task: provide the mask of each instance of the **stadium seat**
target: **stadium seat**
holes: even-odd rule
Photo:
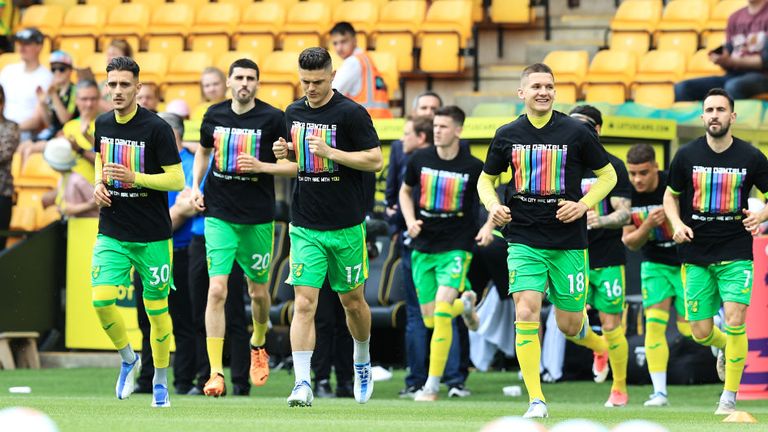
[[[624,31],[620,32],[611,32],[610,41],[609,45],[610,49],[628,51],[632,52],[639,57],[646,53],[650,49],[651,41],[651,35],[646,32],[639,32]]]
[[[260,81],[259,98],[264,101],[283,110],[296,99],[298,83],[298,75],[297,73],[299,52],[283,51],[275,51],[267,56],[262,62],[260,69]]]
[[[333,22],[336,23],[344,21],[352,24],[357,34],[358,47],[366,51],[368,45],[367,37],[372,34],[378,19],[379,8],[377,4],[373,2],[363,1],[348,2],[341,7],[335,8],[333,15]]]
[[[653,50],[644,55],[639,64],[632,88],[634,92],[634,101],[637,103],[658,108],[670,108],[674,103],[674,83],[682,78],[685,71],[685,59],[676,51],[669,51]]]
[[[159,85],[164,83],[169,63],[168,58],[164,53],[144,52],[139,52],[134,55],[135,60],[139,64],[141,69],[140,74],[140,82],[152,82]]]
[[[560,102],[571,103],[575,103],[580,97],[580,89],[587,72],[589,64],[589,53],[586,51],[550,51],[544,59],[543,62],[552,68],[555,78],[557,93],[556,99]]]
[[[142,4],[146,6],[152,11],[158,7],[166,3],[166,1],[164,0],[131,0],[130,3],[137,4]]]
[[[184,99],[190,107],[196,106],[201,102],[200,85],[200,75],[203,69],[213,65],[213,61],[210,55],[206,53],[196,52],[182,52],[175,55],[171,60],[164,81],[163,88],[164,98],[165,102],[176,99]]]
[[[282,49],[288,51],[301,51],[307,48],[315,46],[321,46],[323,36],[329,31],[331,24],[331,9],[325,3],[319,2],[300,2],[290,7],[287,13],[286,19],[282,34]]]
[[[13,205],[11,218],[9,226],[10,230],[19,231],[35,231],[37,226],[37,213],[42,211],[42,204],[27,206],[17,205]]]
[[[709,3],[696,0],[676,0],[668,3],[664,10],[662,18],[657,27],[656,34],[656,45],[658,49],[667,50],[671,49],[681,51],[687,56],[693,54],[699,46],[699,35],[703,30],[709,16]]]
[[[9,64],[21,62],[21,58],[19,53],[11,52],[7,52],[0,54],[0,70]]]
[[[239,10],[237,6],[230,4],[207,3],[197,9],[195,21],[190,31],[188,40],[192,51],[199,52],[205,52],[214,57],[220,53],[230,50],[230,38],[235,28],[233,24],[239,22]]]
[[[585,79],[584,91],[588,102],[594,102],[623,103],[627,96],[626,92],[633,80],[636,73],[636,58],[634,54],[626,51],[605,50],[597,52],[591,63]]]
[[[388,93],[390,100],[394,99],[396,92],[400,89],[399,78],[399,73],[397,65],[397,59],[393,54],[388,52],[368,51],[368,54],[379,71],[387,86]]]
[[[83,4],[90,5],[99,6],[103,8],[108,11],[114,7],[121,4],[123,0],[85,0]]]
[[[728,19],[733,13],[747,5],[747,0],[722,0],[719,2],[714,4],[709,18],[705,25],[702,35],[705,41],[705,45],[709,47],[709,40],[710,36],[716,37],[723,36],[722,38],[724,41],[724,31],[725,31]],[[718,45],[722,44],[719,39],[715,39],[719,41]]]
[[[300,1],[301,0],[262,0],[262,2],[267,3],[274,3],[280,5],[283,9],[287,10],[288,9],[292,6]]]
[[[610,30],[613,32],[623,32],[628,31],[649,33],[654,31],[662,15],[662,2],[657,0],[626,0],[621,2],[615,14],[610,23]]]
[[[259,60],[257,56],[250,52],[246,51],[230,51],[221,53],[217,56],[213,58],[215,58],[214,66],[221,70],[227,76],[230,65],[235,61],[242,58],[246,58],[251,60],[258,64],[259,64]]]
[[[198,10],[203,6],[209,4],[209,0],[173,0],[173,3],[180,4],[184,4],[188,5],[193,8],[191,9]]]
[[[25,162],[20,168],[19,176],[14,178],[14,187],[18,188],[22,187],[33,188],[44,188],[48,189],[56,187],[60,178],[60,174],[51,168],[43,158],[42,153],[33,153],[28,156]]]
[[[396,55],[399,72],[411,72],[414,68],[414,32],[422,25],[426,12],[426,2],[418,1],[407,2],[403,1],[392,1],[385,4],[380,11],[379,20],[373,35],[376,51],[385,51]]]
[[[535,10],[530,5],[530,0],[493,0],[490,6],[489,13],[490,22],[502,24],[527,24],[534,23],[536,18]]]
[[[147,50],[151,52],[160,52],[170,56],[174,55],[184,50],[184,44],[185,38],[194,20],[194,15],[193,10],[189,5],[173,3],[166,3],[153,8],[147,35],[145,36],[144,41]]]
[[[434,2],[429,8],[424,21],[417,36],[418,44],[421,50],[419,69],[426,72],[445,73],[462,72],[464,68],[464,55],[463,50],[467,45],[467,40],[471,38],[472,30],[471,10],[472,2],[464,0]]]
[[[56,206],[49,206],[36,214],[36,229],[38,230],[44,228],[50,224],[55,222],[61,220],[61,214]]]
[[[97,50],[97,40],[105,26],[106,20],[106,12],[104,8],[99,6],[83,5],[79,5],[69,9],[66,13],[57,37],[57,44],[58,48],[70,54],[77,64],[77,60],[86,58]]]
[[[52,39],[57,36],[64,18],[66,9],[60,5],[33,5],[27,8],[20,21],[19,28],[34,27],[38,28],[47,38]]]
[[[57,6],[62,8],[64,13],[70,8],[78,5],[78,0],[43,0],[42,3],[45,6]]]
[[[94,77],[97,82],[101,82],[105,80],[107,76],[106,69],[107,62],[106,57],[103,53],[94,53],[82,60],[84,61],[76,67],[89,68],[94,75]],[[143,65],[140,64],[142,75],[144,71],[143,69]]]
[[[246,7],[254,3],[255,0],[217,0],[217,3],[222,4],[231,4],[236,6],[239,10],[243,10]]]
[[[719,66],[711,62],[709,58],[709,50],[703,49],[696,52],[688,61],[687,67],[683,77],[683,79],[689,79],[710,76],[719,76],[724,74],[724,70]]]
[[[107,21],[101,40],[101,47],[107,47],[113,38],[119,38],[127,40],[132,47],[138,48],[149,24],[150,16],[150,11],[148,7],[142,4],[134,3],[121,3],[111,9],[108,16]]]
[[[283,27],[285,20],[285,11],[280,3],[259,2],[247,6],[243,11],[237,30],[233,35],[233,45],[236,50],[252,52],[260,59],[264,58],[275,49],[275,40]]]
[[[322,3],[326,5],[331,11],[335,10],[341,3],[346,1],[348,0],[302,0],[306,2],[311,2]],[[346,7],[346,5],[343,6]]]
[[[472,111],[472,117],[502,117],[512,119],[516,117],[518,113],[519,108],[518,104],[502,102],[488,102],[484,103],[481,103],[475,106]]]

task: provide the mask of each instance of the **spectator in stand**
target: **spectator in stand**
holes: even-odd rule
[[[89,80],[84,80],[77,83],[75,101],[79,116],[65,123],[58,135],[66,138],[70,142],[72,150],[76,153],[76,165],[71,169],[84,177],[89,183],[93,184],[95,178],[94,173],[95,154],[94,145],[94,123],[99,114],[100,100],[99,90],[95,81]]]
[[[113,39],[110,43],[105,52],[106,56],[105,68],[113,58],[122,56],[127,57],[133,57],[133,51],[129,43],[124,39]],[[112,109],[111,99],[109,93],[106,89],[106,79],[99,83],[99,87],[102,92],[102,100],[100,103],[100,112],[106,112]]]
[[[349,22],[338,22],[330,31],[331,40],[335,53],[343,59],[341,66],[337,69],[332,83],[333,88],[366,108],[372,118],[392,118],[392,114],[389,108],[389,98],[386,85],[381,75],[369,55],[363,50],[357,47],[356,33],[354,28]]]
[[[55,138],[46,142],[43,156],[47,163],[55,170],[62,174],[56,189],[47,193],[43,197],[43,207],[55,205],[62,217],[98,217],[99,211],[94,198],[94,185],[89,180],[73,170],[77,162],[77,156],[67,139],[61,138]]]
[[[710,59],[724,70],[725,75],[699,78],[681,81],[675,85],[675,101],[701,101],[710,89],[722,87],[735,99],[748,99],[758,94],[768,92],[768,44],[765,39],[768,35],[768,0],[748,0],[747,5],[733,13],[729,18],[726,29],[726,41],[724,45],[710,52]]]
[[[13,189],[13,178],[11,174],[11,167],[13,156],[19,144],[19,129],[16,123],[5,118],[3,114],[3,110],[5,103],[5,94],[2,86],[0,86],[0,231],[8,230],[11,216]],[[5,249],[6,237],[0,235],[0,250]]]
[[[20,55],[22,62],[7,65],[0,73],[0,82],[6,93],[4,112],[6,118],[18,124],[21,142],[31,140],[44,125],[40,113],[36,110],[38,98],[36,94],[38,87],[47,92],[53,78],[51,72],[40,63],[40,55],[44,39],[43,35],[37,28],[26,28],[16,33],[14,37],[17,44],[17,51]]]
[[[147,82],[142,85],[137,96],[137,101],[140,106],[156,113],[160,100],[159,87],[155,83]]]
[[[226,99],[226,77],[222,71],[215,67],[207,67],[202,73],[200,85],[202,98],[205,102],[196,106],[189,117],[194,120],[201,121],[205,113],[210,106]]]
[[[174,99],[167,103],[165,109],[166,112],[174,114],[181,118],[183,120],[188,120],[190,115],[190,110],[188,105],[186,101],[182,99]]]

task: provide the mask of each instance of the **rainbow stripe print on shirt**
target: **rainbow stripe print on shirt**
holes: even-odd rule
[[[262,132],[260,129],[245,129],[216,126],[213,133],[214,143],[214,158],[215,168],[220,172],[224,172],[231,173],[240,172],[240,168],[237,163],[237,157],[241,152],[259,158],[260,143]]]
[[[291,129],[291,134],[292,140],[296,154],[296,159],[299,166],[299,171],[306,173],[331,173],[339,171],[339,167],[334,161],[312,154],[309,149],[309,137],[314,136],[320,137],[329,147],[336,148],[337,144],[336,125],[326,125],[298,122],[293,122]]]
[[[108,163],[113,163],[122,165],[126,167],[130,170],[137,173],[144,173],[145,167],[145,149],[144,142],[140,143],[136,141],[130,140],[102,137],[101,140],[101,148],[102,166]],[[126,183],[103,176],[107,185],[117,189],[127,189],[134,188],[133,183]]]
[[[534,144],[532,145],[514,144],[511,157],[514,174],[515,189],[519,193],[526,193],[544,196],[549,195],[560,195],[565,193],[565,169],[567,157],[567,145]]]
[[[594,210],[598,216],[603,216],[609,214],[611,211],[610,205],[609,198],[605,198],[595,205],[595,207],[591,210]],[[582,194],[586,195],[597,180],[597,178],[583,178],[581,185]]]
[[[733,168],[711,167],[694,166],[692,175],[693,191],[692,207],[694,212],[723,214],[732,213],[738,213],[740,210],[742,194],[742,186],[747,174],[745,168]]]
[[[422,167],[420,178],[420,192],[419,207],[424,210],[432,212],[455,213],[461,211],[465,191],[469,179],[469,175],[465,173],[458,173]]]
[[[669,220],[665,220],[665,223],[652,229],[649,234],[648,240],[663,242],[673,240],[673,236],[674,232],[670,223]],[[649,213],[657,208],[661,208],[663,206],[655,205],[650,206],[640,207],[633,207],[631,210],[631,219],[634,226],[639,228],[646,219],[647,221]]]

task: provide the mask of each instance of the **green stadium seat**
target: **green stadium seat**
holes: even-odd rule
[[[762,123],[763,117],[765,110],[765,103],[760,100],[748,99],[750,100],[737,100],[735,103],[735,111],[738,115],[738,124],[744,126],[755,129],[759,127]]]
[[[472,117],[498,117],[513,118],[517,116],[519,111],[520,106],[518,104],[498,102],[492,102],[488,103],[481,103],[475,106],[472,112]]]
[[[632,102],[627,102],[619,106],[618,106],[614,114],[617,116],[641,118],[658,118],[660,110],[657,108]]]

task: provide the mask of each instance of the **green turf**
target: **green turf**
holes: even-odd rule
[[[293,377],[284,371],[274,372],[266,387],[251,390],[251,397],[227,397],[215,400],[199,396],[172,396],[172,409],[151,409],[149,395],[135,395],[125,401],[116,400],[113,392],[117,369],[47,369],[34,371],[30,370],[0,371],[0,408],[10,406],[30,406],[46,412],[57,422],[63,432],[122,432],[219,431],[224,432],[251,431],[324,432],[362,431],[408,432],[441,430],[446,432],[479,430],[483,424],[494,418],[507,415],[521,415],[527,407],[527,397],[510,398],[502,395],[502,386],[518,384],[516,372],[473,373],[467,384],[474,394],[466,399],[444,399],[430,404],[398,399],[397,392],[402,387],[403,371],[396,372],[393,380],[376,383],[373,399],[366,405],[359,405],[350,399],[316,399],[312,408],[287,408],[285,401],[293,382]],[[650,386],[630,387],[630,407],[609,410],[602,406],[609,392],[609,385],[583,382],[544,385],[551,417],[542,423],[550,427],[560,421],[571,418],[588,418],[610,426],[629,419],[646,419],[662,423],[672,431],[750,431],[765,430],[768,419],[768,403],[764,401],[740,401],[738,407],[753,414],[761,424],[753,425],[724,424],[713,413],[721,385],[670,387],[671,407],[659,409],[643,408],[642,403],[650,392]],[[32,394],[10,394],[7,389],[12,386],[31,386]]]

